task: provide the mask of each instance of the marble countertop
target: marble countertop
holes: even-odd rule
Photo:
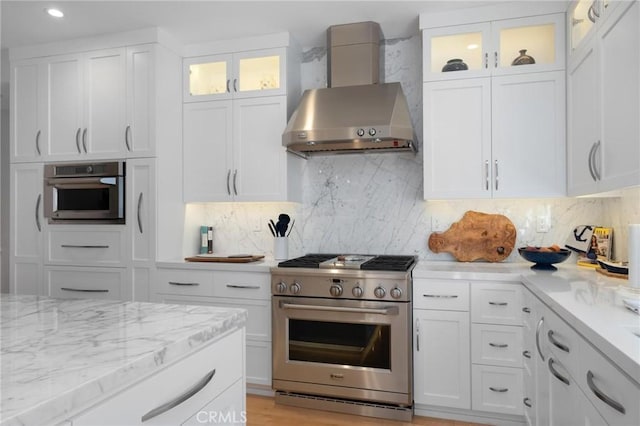
[[[98,401],[110,392],[146,376],[219,338],[228,332],[245,325],[248,313],[242,309],[78,299],[55,299],[44,297],[0,294],[1,331],[0,352],[1,378],[0,420],[1,426],[46,424]]]
[[[413,274],[414,278],[485,280],[501,282],[521,282],[581,335],[634,380],[640,384],[640,337],[634,333],[640,333],[640,316],[623,307],[622,300],[626,298],[638,298],[640,295],[631,291],[626,280],[604,276],[589,268],[584,268],[568,263],[556,265],[558,271],[533,271],[530,263],[435,262],[421,261],[416,267]]]

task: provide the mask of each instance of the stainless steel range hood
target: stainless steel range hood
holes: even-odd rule
[[[366,22],[329,27],[327,32],[328,48],[328,67],[327,78],[330,88],[305,90],[299,105],[289,121],[282,137],[283,144],[289,151],[306,155],[315,154],[350,153],[368,151],[416,151],[414,132],[406,99],[399,83],[379,83],[379,77],[383,72],[379,45],[382,35],[378,23]]]

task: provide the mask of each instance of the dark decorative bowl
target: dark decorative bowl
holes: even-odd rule
[[[526,250],[526,247],[522,247],[517,249],[521,257],[534,264],[530,269],[541,270],[556,270],[557,268],[552,264],[564,262],[570,255],[571,251],[567,249],[560,249],[560,251],[552,251],[546,252]]]
[[[442,72],[447,72],[463,70],[468,70],[468,67],[466,63],[464,63],[462,59],[450,59],[452,60],[448,60],[446,65],[442,68]]]

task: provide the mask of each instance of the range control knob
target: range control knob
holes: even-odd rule
[[[392,298],[397,299],[399,299],[402,295],[402,291],[400,288],[396,287],[395,287],[389,291]]]
[[[375,128],[370,128],[368,132],[370,136],[375,136],[377,132]]]
[[[377,287],[376,287],[374,291],[374,295],[378,298],[384,298],[386,294],[386,290],[383,287],[379,286]]]
[[[357,130],[357,135],[360,137],[364,136],[365,132],[365,130],[361,128]]]
[[[358,286],[352,289],[352,292],[353,296],[358,298],[363,296],[364,292],[362,288]]]
[[[332,284],[329,290],[331,295],[334,297],[338,297],[342,295],[343,291],[343,289],[341,285],[337,284]]]
[[[277,283],[275,287],[276,292],[279,293],[285,293],[287,290],[287,284],[282,281],[278,283]]]
[[[294,282],[290,287],[289,289],[292,294],[298,294],[301,290],[301,285],[296,282]]]

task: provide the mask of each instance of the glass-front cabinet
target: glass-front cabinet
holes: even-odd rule
[[[592,34],[597,22],[601,21],[611,14],[616,7],[621,3],[621,0],[576,0],[569,9],[567,16],[567,21],[570,55],[577,49],[581,47],[590,34]]]
[[[277,95],[286,94],[285,79],[285,60],[284,49],[270,49],[202,57],[184,58],[184,90],[183,97],[185,102]]]
[[[427,29],[423,30],[423,59],[424,81],[442,80],[494,75],[521,74],[519,73],[559,70],[564,69],[564,14],[551,14],[515,19],[509,19],[483,23]]]

